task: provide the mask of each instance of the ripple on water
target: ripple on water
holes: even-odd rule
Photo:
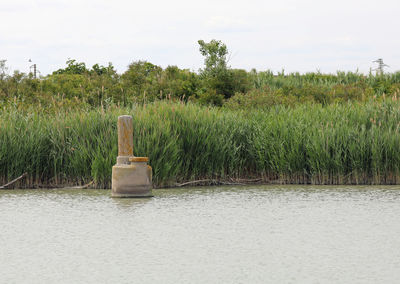
[[[400,276],[400,221],[400,194],[399,187],[265,186],[225,187],[203,187],[156,190],[154,199],[112,199],[108,190],[54,190],[0,191],[0,257],[1,283],[50,283],[159,282],[221,283],[332,282],[394,283]]]

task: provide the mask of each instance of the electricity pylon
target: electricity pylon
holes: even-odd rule
[[[378,63],[378,67],[372,70],[377,71],[377,74],[383,74],[384,72],[384,67],[390,67],[390,66],[384,63],[382,58],[380,58],[372,62],[374,63]]]
[[[37,73],[41,73],[39,72],[41,71],[37,70],[37,66],[38,65],[34,64],[30,66],[30,73],[33,67],[33,78],[36,79],[37,77]],[[28,62],[32,63],[32,60],[30,59],[29,58]]]

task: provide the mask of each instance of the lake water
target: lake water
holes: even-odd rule
[[[155,197],[148,199],[113,199],[107,190],[18,190],[0,191],[0,283],[397,283],[400,277],[400,187],[381,186],[377,187],[246,186],[242,187],[207,187],[154,190]]]

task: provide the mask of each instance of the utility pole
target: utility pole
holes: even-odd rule
[[[33,76],[35,80],[37,76],[37,74],[36,76],[37,72],[37,68],[36,64],[34,64],[30,66],[30,71],[33,66]],[[31,58],[30,60],[29,58],[29,62],[32,62]]]
[[[378,63],[378,67],[372,70],[377,71],[377,75],[379,73],[381,76],[384,72],[384,67],[391,67],[386,64],[385,65],[382,58],[380,58],[372,62],[374,63]]]

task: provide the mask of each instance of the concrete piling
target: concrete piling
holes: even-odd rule
[[[127,115],[123,115],[118,117],[118,122],[117,126],[118,130],[118,156],[133,156],[133,121],[132,116]]]
[[[152,172],[151,167],[147,165],[148,157],[135,157],[133,153],[133,121],[131,116],[128,115],[118,116],[118,153],[117,162],[112,169],[112,189],[111,193],[112,197],[152,197]]]

